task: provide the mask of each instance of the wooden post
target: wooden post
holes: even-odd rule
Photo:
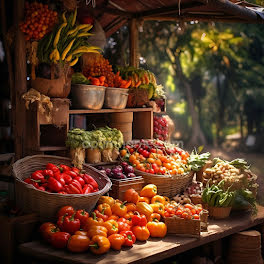
[[[22,95],[27,91],[27,78],[26,59],[26,55],[25,40],[23,34],[19,28],[19,21],[23,20],[24,14],[24,0],[17,1],[15,0],[13,1],[14,7],[14,24],[16,28],[14,57],[15,73],[14,75],[15,77],[14,89],[11,91],[13,100],[12,105],[12,120],[14,140],[15,152],[15,159],[21,158],[25,155],[24,146],[25,142],[24,141],[26,133],[25,110],[25,105],[22,99]]]
[[[139,62],[138,55],[138,28],[137,19],[133,18],[132,18],[129,25],[130,31],[130,65],[136,67],[138,67]]]

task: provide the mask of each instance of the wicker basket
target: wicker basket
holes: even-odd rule
[[[154,184],[157,186],[158,190],[158,194],[166,196],[170,198],[181,192],[192,182],[194,174],[194,172],[192,171],[186,174],[182,175],[170,175],[172,176],[166,175],[156,175],[140,171],[135,169],[136,176],[137,175],[143,176],[145,185],[146,184]]]
[[[180,218],[176,216],[170,217],[166,217],[165,216],[164,221],[167,227],[167,233],[169,234],[173,234],[181,236],[190,237],[195,237],[199,238],[200,236],[201,231],[205,231],[207,228],[207,220],[208,212],[207,210],[203,210],[200,214],[200,220],[196,219],[186,219]]]
[[[84,195],[76,194],[60,194],[43,191],[38,190],[31,185],[25,183],[23,180],[31,175],[35,170],[44,169],[48,162],[54,163],[56,165],[63,164],[71,166],[71,159],[63,157],[44,155],[37,155],[33,156],[28,156],[15,162],[13,165],[13,173],[15,177],[15,193],[17,206],[27,213],[36,213],[40,216],[41,220],[54,220],[57,210],[64,205],[71,205],[76,209],[85,209],[88,211],[92,210],[101,196],[109,191],[111,186],[111,182],[109,178],[92,167],[86,164],[83,165],[83,169],[96,180],[99,186],[99,191],[97,192]]]
[[[190,195],[190,200],[191,198],[192,203],[196,205],[197,204],[202,204],[202,199],[201,195],[197,196],[198,195]]]
[[[209,217],[216,219],[223,219],[229,217],[231,210],[232,207],[210,207],[209,205],[208,209],[209,213]]]

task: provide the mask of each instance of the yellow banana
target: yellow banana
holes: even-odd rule
[[[56,48],[60,37],[61,30],[68,25],[66,24],[68,23],[65,23],[61,24],[60,28],[59,28],[57,33],[56,34],[53,44],[53,47]]]
[[[69,66],[73,66],[77,63],[79,58],[77,58],[73,60],[69,65]]]
[[[75,40],[74,38],[68,45],[65,49],[62,54],[61,59],[64,60],[67,54],[70,50]]]

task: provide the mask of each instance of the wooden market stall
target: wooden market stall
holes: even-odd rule
[[[66,138],[72,121],[77,116],[84,116],[92,122],[96,121],[100,124],[107,125],[115,119],[116,128],[125,127],[124,134],[130,139],[153,139],[153,115],[154,111],[152,107],[135,107],[120,109],[101,108],[96,110],[92,109],[72,108],[68,99],[51,98],[53,105],[53,119],[47,120],[39,110],[38,102],[32,103],[30,110],[26,110],[24,102],[21,98],[28,90],[27,78],[29,74],[27,70],[26,44],[23,33],[19,30],[19,24],[24,16],[24,1],[14,1],[14,56],[12,61],[11,51],[5,38],[5,47],[9,64],[9,82],[11,89],[12,113],[12,120],[15,143],[15,155],[16,161],[29,155],[40,154],[37,166],[33,161],[32,169],[29,162],[21,165],[21,171],[15,171],[22,176],[26,169],[34,171],[43,161],[43,154],[49,154],[63,156],[68,156],[68,150],[65,145]],[[19,248],[19,252],[29,261],[33,259],[39,260],[68,263],[110,263],[119,263],[122,257],[124,263],[149,263],[156,262],[208,243],[221,239],[250,228],[264,226],[264,207],[258,206],[258,215],[251,216],[248,211],[240,212],[233,212],[232,217],[222,220],[209,220],[208,232],[202,232],[200,237],[200,222],[199,226],[199,238],[184,238],[172,235],[159,239],[151,239],[145,242],[137,242],[131,250],[122,250],[119,254],[113,251],[105,255],[97,257],[86,253],[72,255],[74,254],[61,250],[53,249],[38,239],[31,241],[33,228],[43,221],[36,213],[29,214],[29,218],[23,218],[11,221],[5,218],[9,230],[3,230],[9,239],[8,244],[9,248],[7,260],[12,263],[13,250]],[[130,65],[138,67],[138,30],[140,25],[148,20],[169,21],[209,21],[264,24],[263,14],[257,6],[244,1],[212,0],[183,0],[171,1],[167,0],[157,1],[139,0],[141,1],[116,0],[106,1],[98,0],[87,5],[85,1],[80,1],[78,9],[78,15],[89,14],[99,21],[107,38],[128,22],[130,30]],[[37,199],[41,200],[40,204],[44,208],[46,203],[52,203],[45,196],[39,197],[32,195],[36,199],[26,208],[39,206]],[[5,15],[5,1],[1,0],[1,7],[3,23],[3,33],[7,32],[4,19]],[[18,229],[24,229],[26,234],[21,235]],[[122,120],[125,125],[120,122],[121,118],[130,120],[129,122]],[[170,183],[164,188],[171,189]],[[24,197],[20,190],[21,202]],[[142,189],[142,177],[141,184],[137,191]],[[189,178],[184,185],[191,182]],[[20,238],[16,244],[16,237]],[[127,183],[125,189],[129,188]],[[60,128],[56,128],[58,123]],[[95,2],[96,6],[92,7]]]

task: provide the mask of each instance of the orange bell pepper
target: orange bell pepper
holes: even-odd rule
[[[156,196],[152,197],[151,202],[153,204],[157,203],[161,203],[161,204],[165,205],[165,197],[158,195],[154,195]]]
[[[139,198],[139,194],[137,193],[135,189],[131,188],[127,190],[126,189],[123,200],[128,202],[136,204],[137,203]]]
[[[134,212],[130,211],[128,212],[124,215],[124,218],[130,221],[131,221],[134,214]]]
[[[145,203],[150,204],[150,199],[148,197],[144,197],[140,196],[138,202],[147,202]]]
[[[125,240],[124,236],[120,234],[113,234],[109,236],[108,239],[111,245],[111,248],[115,250],[121,250],[122,245],[124,244]]]
[[[148,222],[147,225],[148,230],[149,230],[151,238],[152,237],[159,237],[161,238],[166,236],[167,231],[167,227],[165,223],[156,221],[151,221],[153,222]]]
[[[143,196],[151,198],[156,195],[157,195],[157,186],[153,184],[149,184],[145,186],[144,186],[142,190],[140,192],[140,196]]]
[[[127,210],[127,212],[131,212],[129,211],[134,212],[136,209],[136,204],[132,203],[128,203],[126,204]]]
[[[107,237],[107,233],[108,231],[106,227],[104,226],[94,226],[90,227],[87,231],[87,234],[89,238],[93,238],[91,237],[98,235],[102,236]]]
[[[103,219],[99,218],[97,218],[95,213],[94,212],[91,214],[92,216],[88,218],[84,227],[84,231],[87,231],[91,226],[96,225],[102,225],[103,221],[104,223]]]
[[[114,198],[113,198],[109,196],[101,196],[98,201],[97,204],[107,203],[107,205],[108,203],[111,207],[115,202]]]
[[[107,219],[110,220],[118,220],[119,218],[119,216],[113,214]]]
[[[138,202],[136,205],[136,209],[140,214],[144,214],[148,220],[149,220],[152,213],[154,212],[151,206],[145,202]]]
[[[101,203],[103,204],[99,204],[97,208],[98,211],[103,214],[109,216],[113,215],[112,214],[111,206],[110,205],[106,203]]]
[[[153,212],[154,212],[159,214],[163,216],[164,214],[164,205],[160,203],[156,203],[154,204],[150,204],[151,208],[152,206]]]
[[[85,231],[77,231],[73,234],[78,235],[82,235],[87,236],[87,232]]]
[[[84,252],[88,250],[88,248],[89,250],[90,240],[88,236],[78,235],[73,235],[69,238],[68,242],[67,247],[69,251],[74,252]]]
[[[124,203],[121,203],[117,202],[113,205],[112,205],[111,209],[113,214],[115,214],[120,217],[123,217],[127,212],[127,208]]]
[[[133,228],[132,226],[132,231],[134,235],[135,235],[137,240],[141,241],[145,241],[149,238],[150,234],[150,233],[147,227],[145,226],[134,226]]]
[[[98,255],[103,254],[109,251],[110,247],[111,246],[109,241],[106,237],[98,235],[97,235],[93,237],[91,241],[90,248],[91,252]]]
[[[157,213],[153,213],[153,215],[152,213],[149,220],[150,222],[155,221],[160,221],[161,217],[161,215]]]
[[[108,236],[112,235],[113,234],[117,234],[118,232],[118,223],[114,220],[109,220],[103,223],[104,227],[106,227],[108,232]]]

